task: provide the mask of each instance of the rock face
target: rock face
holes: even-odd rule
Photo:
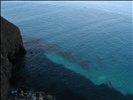
[[[9,81],[11,77],[12,73],[11,70],[16,59],[22,57],[26,52],[23,46],[23,43],[22,38],[20,32],[20,31],[17,26],[16,26],[8,21],[2,17],[1,18],[1,35],[0,39],[1,45],[1,100],[7,100],[9,87],[10,87],[10,81]]]

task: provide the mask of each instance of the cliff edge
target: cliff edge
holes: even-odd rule
[[[1,100],[7,100],[8,95],[8,91],[10,87],[10,81],[9,81],[11,77],[12,73],[11,70],[13,66],[14,62],[15,64],[16,59],[22,57],[26,52],[23,46],[23,43],[20,31],[18,27],[8,21],[2,17],[1,18],[1,35],[0,39],[1,47]]]

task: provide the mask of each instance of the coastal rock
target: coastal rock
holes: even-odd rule
[[[53,97],[51,95],[47,95],[46,98],[46,100],[53,100]]]
[[[15,62],[17,58],[21,58],[26,52],[23,46],[23,43],[20,31],[18,27],[8,21],[2,17],[1,18],[1,38],[0,36],[1,44],[1,100],[7,100],[8,95],[8,91],[10,87],[10,81],[9,81],[11,77],[12,73],[11,71],[14,63],[15,63]]]

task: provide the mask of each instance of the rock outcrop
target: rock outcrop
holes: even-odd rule
[[[19,28],[2,17],[1,18],[1,35],[0,39],[1,45],[1,100],[7,100],[8,95],[8,91],[10,87],[10,81],[9,81],[11,77],[12,73],[11,71],[14,63],[15,63],[16,59],[22,57],[26,52],[23,46],[23,43]]]

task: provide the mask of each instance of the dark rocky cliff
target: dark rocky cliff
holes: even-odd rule
[[[22,57],[26,52],[23,46],[23,43],[20,31],[17,26],[16,26],[8,21],[2,17],[1,18],[1,35],[0,39],[1,45],[1,100],[7,100],[8,94],[7,90],[8,91],[10,87],[10,81],[9,81],[11,77],[12,73],[11,70],[16,59]]]

